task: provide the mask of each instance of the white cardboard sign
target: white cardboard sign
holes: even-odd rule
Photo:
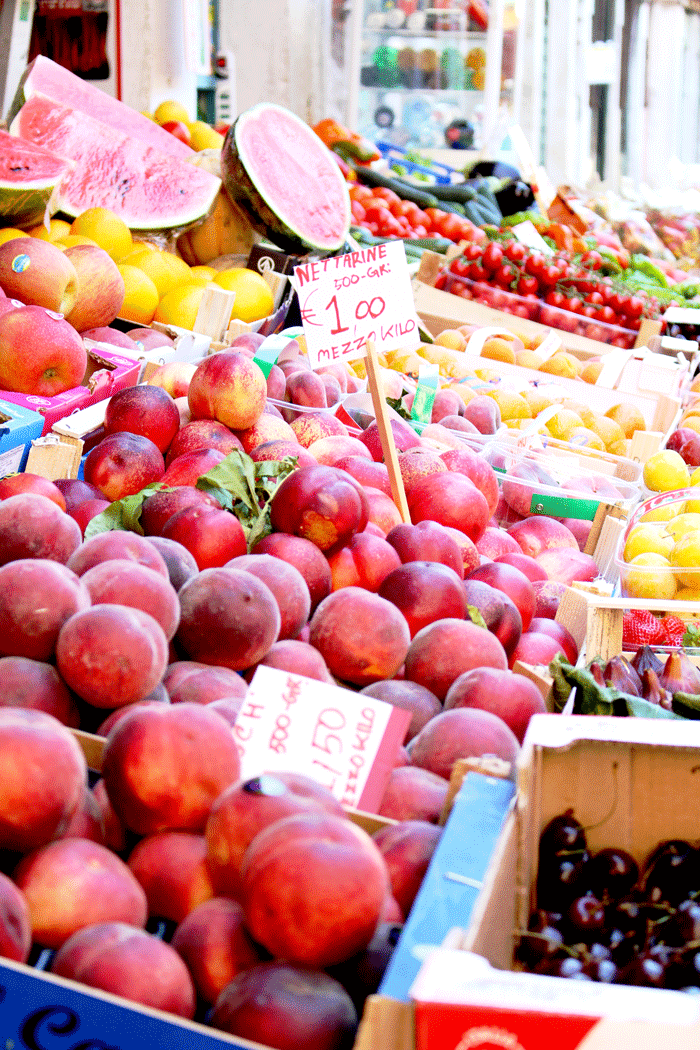
[[[365,340],[372,340],[378,353],[397,348],[413,349],[420,344],[419,323],[415,308],[409,271],[402,240],[362,248],[358,251],[317,260],[297,266],[291,279],[298,296],[309,360],[313,368],[341,359],[352,360],[365,356]]]
[[[345,805],[370,812],[377,811],[411,717],[410,713],[372,697],[262,665],[257,668],[233,728],[241,758],[241,776],[246,779],[267,772],[298,772],[316,779]]]

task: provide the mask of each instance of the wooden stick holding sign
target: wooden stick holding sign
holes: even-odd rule
[[[371,396],[386,466],[389,474],[392,496],[404,523],[410,524],[411,520],[393,434],[386,402],[383,395],[379,373],[379,364],[373,339],[365,341],[366,349],[366,369],[369,389]]]

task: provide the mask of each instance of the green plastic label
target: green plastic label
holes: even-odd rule
[[[533,494],[530,507],[530,513],[558,517],[572,518],[586,520],[593,520],[600,504],[601,500],[575,498],[542,494]]]
[[[411,416],[413,420],[424,423],[429,423],[431,419],[433,406],[438,383],[439,370],[437,365],[426,363],[425,365],[420,364],[418,382],[411,409]]]

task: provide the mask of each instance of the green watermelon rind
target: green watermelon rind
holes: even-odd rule
[[[47,211],[55,211],[55,200],[56,188],[70,167],[69,162],[30,142],[12,136],[0,129],[0,223],[26,229],[41,223],[44,219]]]
[[[239,142],[247,118],[266,109],[279,112],[291,117],[310,133],[310,141],[316,149],[315,135],[303,121],[290,111],[273,103],[261,103],[240,114],[227,132],[222,150],[222,175],[226,190],[246,214],[253,228],[289,254],[302,255],[312,252],[319,254],[329,254],[342,248],[348,236],[351,218],[350,202],[342,173],[331,157],[329,162],[334,166],[339,182],[345,189],[346,205],[343,228],[336,239],[320,241],[303,232],[289,219],[284,216],[283,204],[268,201],[262,190],[255,182],[251,162],[246,163],[244,152]],[[325,149],[319,139],[319,147]]]
[[[51,211],[51,201],[55,194],[57,180],[53,179],[29,184],[14,184],[0,180],[0,222],[4,225],[28,229],[43,222],[47,208]]]

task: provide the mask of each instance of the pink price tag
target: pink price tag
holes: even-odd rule
[[[311,776],[328,789],[344,805],[370,812],[377,812],[411,717],[410,713],[372,697],[262,665],[257,668],[233,728],[241,758],[241,776],[246,779],[268,772],[291,771]]]

